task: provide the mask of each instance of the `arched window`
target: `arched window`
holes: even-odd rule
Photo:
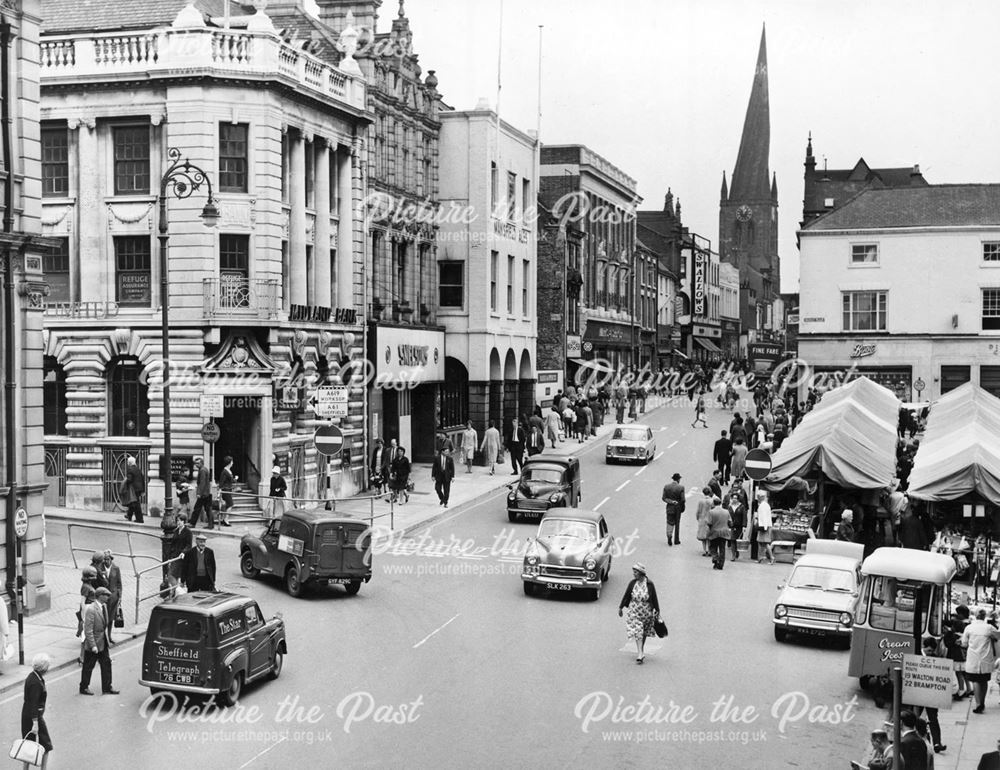
[[[44,434],[49,435],[67,435],[67,423],[66,378],[64,369],[54,357],[46,356],[43,362],[44,371],[43,390],[44,418]]]
[[[107,376],[108,390],[109,436],[148,436],[149,406],[147,386],[142,375],[144,369],[136,358],[120,358],[114,360],[109,364]]]

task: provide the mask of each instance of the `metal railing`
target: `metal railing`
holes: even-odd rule
[[[160,589],[153,593],[145,596],[140,596],[142,576],[158,568],[162,570],[167,565],[184,559],[184,555],[179,555],[170,559],[158,563],[135,573],[135,604],[134,623],[138,624],[139,620],[140,604],[144,601],[154,598],[160,598],[165,600],[169,598],[173,598],[176,594],[177,584],[170,584],[169,588],[165,589]],[[167,596],[163,595],[167,592]]]
[[[370,527],[374,527],[374,520],[388,516],[390,520],[390,528],[394,526],[394,512],[395,502],[391,493],[353,496],[342,498],[294,497],[274,498],[249,492],[234,492],[230,493],[232,498],[255,501],[264,514],[260,517],[240,515],[230,511],[227,516],[244,523],[250,523],[256,521],[267,522],[276,517],[269,514],[275,501],[281,502],[285,511],[292,509],[314,510],[324,508],[349,518],[368,518]],[[375,514],[376,501],[389,503],[389,511]],[[351,509],[354,502],[368,508],[367,515],[360,515]]]
[[[281,292],[280,281],[273,279],[224,277],[203,279],[203,311],[206,319],[213,319],[221,316],[264,319],[273,319],[277,317],[281,306]]]

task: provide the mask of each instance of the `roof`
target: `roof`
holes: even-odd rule
[[[283,513],[281,517],[288,517],[293,518],[310,523],[358,523],[367,524],[366,520],[361,519],[354,517],[339,515],[332,511],[322,510],[292,509]]]
[[[158,604],[155,609],[159,611],[172,611],[194,612],[205,615],[210,615],[216,612],[239,607],[248,601],[253,601],[251,597],[237,594],[224,592],[220,593],[198,591],[179,595],[175,599]]]
[[[600,512],[585,509],[564,507],[560,508],[551,509],[544,514],[541,520],[550,519],[564,519],[584,521],[585,522],[598,523],[603,516]]]
[[[574,462],[578,463],[578,459],[574,456],[551,456],[538,455],[538,456],[528,458],[522,465],[522,467],[547,464],[552,465],[557,465],[566,466]]]
[[[937,584],[945,584],[952,579],[956,571],[954,558],[948,555],[895,547],[883,547],[875,550],[862,564],[862,575],[884,575],[904,580],[915,580],[931,582]]]
[[[841,206],[807,224],[802,232],[832,230],[886,228],[1000,226],[1000,184],[957,184],[863,190]]]
[[[268,7],[265,11],[272,21],[275,27],[283,33],[285,37],[294,40],[311,40],[309,52],[329,63],[339,65],[343,58],[343,53],[337,48],[338,38],[328,26],[315,17],[303,11],[301,7],[280,6],[272,9]]]
[[[172,23],[182,9],[188,4],[188,0],[131,0],[127,3],[113,2],[106,0],[41,0],[42,28],[43,35],[84,31],[88,32],[127,29],[148,29]],[[210,17],[222,17],[225,12],[225,0],[196,0],[195,7]],[[230,5],[230,17],[253,15],[255,11],[251,3],[242,4],[234,0]]]
[[[864,553],[864,545],[857,543],[853,543],[834,540],[811,538],[806,542],[806,556],[833,556],[839,558],[847,557],[857,562],[862,561]]]
[[[795,561],[795,566],[819,567],[831,569],[838,569],[852,571],[861,560],[849,557],[824,554],[811,555],[807,553]]]

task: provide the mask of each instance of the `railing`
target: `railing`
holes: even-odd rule
[[[94,52],[95,62],[99,65],[114,67],[121,65],[154,65],[158,58],[158,45],[159,39],[156,34],[139,34],[94,38]]]
[[[277,318],[281,305],[280,281],[276,279],[250,279],[237,277],[205,278],[203,284],[203,305],[205,319],[225,318],[272,319]]]

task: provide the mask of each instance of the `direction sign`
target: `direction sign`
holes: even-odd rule
[[[331,425],[317,428],[314,435],[314,441],[317,451],[329,457],[337,457],[343,448],[344,438],[341,428]]]
[[[22,507],[16,508],[14,519],[14,525],[15,533],[18,538],[22,539],[26,536],[28,528],[28,516],[26,510]]]
[[[906,704],[943,709],[952,708],[951,684],[953,673],[949,669],[949,659],[909,654],[903,654],[902,695]]]
[[[220,418],[224,416],[224,396],[221,394],[202,394],[200,397],[200,416],[204,418]]]
[[[212,421],[202,426],[201,434],[203,441],[212,444],[216,443],[220,437],[221,431],[218,425]]]
[[[755,481],[762,481],[769,475],[772,468],[772,462],[771,455],[763,449],[753,449],[748,452],[745,459],[745,469],[748,477]]]
[[[317,418],[323,418],[344,417],[348,416],[348,388],[344,386],[319,386],[308,402],[313,408]]]

